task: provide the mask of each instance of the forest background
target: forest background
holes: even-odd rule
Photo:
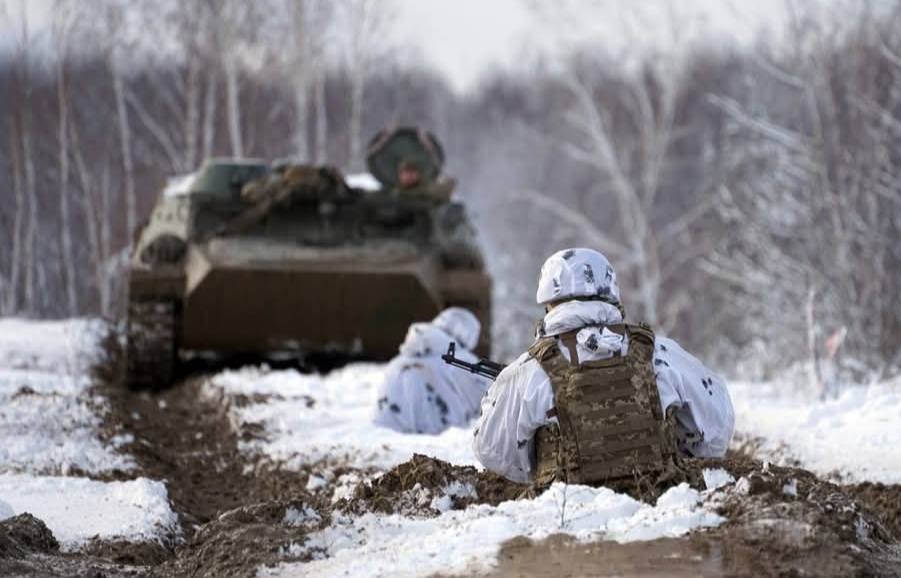
[[[528,2],[529,10],[543,22],[542,40],[559,46],[553,58],[535,58],[526,69],[488,71],[464,91],[388,34],[398,5],[380,0],[195,0],[57,0],[40,28],[13,2],[0,3],[0,20],[8,33],[0,51],[0,316],[51,318],[96,315],[118,320],[123,312],[125,271],[132,238],[169,176],[190,172],[209,157],[295,158],[334,165],[347,174],[363,171],[366,141],[383,126],[417,124],[432,130],[446,146],[447,168],[476,223],[495,282],[493,337],[497,356],[506,359],[525,348],[541,310],[533,303],[537,272],[544,257],[564,246],[590,246],[606,253],[617,270],[629,319],[649,321],[727,374],[762,380],[800,363],[815,382],[820,360],[841,352],[841,372],[848,381],[868,381],[899,372],[901,355],[901,2],[786,2],[782,26],[742,43],[692,32],[697,26],[671,14],[664,43],[643,43],[642,6],[610,16],[630,23],[618,48],[592,41],[568,42],[567,32],[581,16],[580,2]]]

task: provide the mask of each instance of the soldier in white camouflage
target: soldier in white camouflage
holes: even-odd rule
[[[481,403],[481,417],[474,432],[474,451],[481,464],[515,482],[546,484],[555,481],[622,487],[621,482],[643,480],[652,484],[671,478],[680,457],[723,457],[734,430],[734,413],[725,381],[670,339],[655,335],[647,325],[625,323],[615,272],[603,254],[590,249],[576,248],[557,252],[543,263],[536,300],[547,309],[533,346],[500,374]]]
[[[405,433],[437,434],[452,426],[466,426],[478,415],[479,403],[490,382],[481,376],[460,372],[442,361],[441,356],[451,341],[456,343],[458,356],[465,361],[476,361],[473,351],[478,343],[481,326],[477,317],[462,307],[451,307],[444,310],[431,323],[412,323],[397,356],[388,364],[378,395],[373,423]]]

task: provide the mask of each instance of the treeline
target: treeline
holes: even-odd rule
[[[421,124],[435,131],[447,147],[449,167],[479,227],[495,282],[495,342],[504,356],[524,347],[539,312],[534,305],[535,281],[542,258],[564,245],[586,245],[605,251],[617,268],[629,319],[645,320],[718,361],[723,371],[765,375],[796,361],[821,357],[827,337],[839,338],[847,365],[859,373],[897,371],[901,328],[901,26],[897,9],[856,10],[851,17],[796,16],[782,41],[762,41],[746,50],[694,42],[626,58],[589,46],[531,75],[489,75],[472,95],[456,96],[439,76],[384,43],[384,2],[287,2],[276,12],[269,3],[198,2],[190,9],[164,3],[130,3],[141,11],[127,12],[118,2],[62,3],[50,38],[37,41],[22,30],[16,50],[0,63],[0,313],[44,317],[120,313],[125,262],[133,228],[145,216],[166,176],[189,171],[209,156],[296,157],[360,171],[366,138],[386,124]],[[149,49],[135,41],[148,33],[158,42]],[[131,36],[129,26],[144,28],[144,35]]]

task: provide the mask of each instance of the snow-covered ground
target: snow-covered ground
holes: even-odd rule
[[[606,489],[557,486],[534,499],[503,503],[496,507],[477,505],[461,511],[444,511],[438,503],[431,506],[443,513],[434,518],[376,514],[335,518],[330,526],[291,548],[293,554],[312,554],[322,559],[306,564],[287,564],[260,571],[267,576],[331,576],[362,575],[423,576],[435,572],[468,574],[493,566],[502,542],[516,536],[539,538],[558,532],[569,533],[581,540],[607,539],[625,541],[681,535],[693,529],[717,525],[721,520],[704,494],[681,486],[662,496],[656,505],[644,504]],[[330,460],[360,468],[386,470],[420,452],[460,465],[473,465],[470,430],[457,427],[437,436],[403,435],[372,425],[371,418],[384,365],[357,364],[324,376],[258,367],[220,373],[205,384],[207,395],[229,398],[243,396],[243,402],[229,405],[233,424],[262,424],[266,438],[245,442],[244,448],[293,468]],[[784,384],[730,383],[736,411],[738,433],[766,438],[763,451],[799,459],[804,466],[825,474],[837,470],[854,479],[901,483],[901,392],[898,382],[847,389],[837,400],[822,402],[805,401],[787,394],[796,390]],[[722,475],[710,474],[709,485],[731,483]],[[325,480],[312,476],[312,490]],[[339,479],[334,497],[343,495]]]
[[[0,474],[0,496],[14,514],[27,512],[42,520],[51,530],[64,550],[71,550],[95,537],[102,539],[145,542],[156,541],[162,536],[173,536],[177,531],[177,520],[169,505],[165,484],[143,478],[121,482],[100,482],[83,478],[39,476],[16,474]]]
[[[430,506],[441,513],[437,518],[369,513],[361,516],[340,516],[328,527],[289,549],[292,555],[311,554],[321,559],[309,564],[287,564],[260,572],[270,576],[425,576],[437,572],[466,575],[492,567],[503,542],[519,535],[539,539],[555,533],[568,533],[583,541],[604,539],[630,541],[682,535],[693,529],[718,525],[722,520],[699,492],[683,486],[671,490],[651,506],[605,488],[558,485],[534,499],[506,502],[496,507],[480,505],[449,512],[450,499],[433,498]],[[243,401],[229,404],[232,422],[239,428],[244,424],[262,424],[266,438],[243,443],[246,451],[262,454],[290,468],[316,463],[328,475],[328,461],[365,469],[385,470],[409,460],[414,453],[426,454],[459,465],[477,465],[472,454],[470,428],[453,428],[440,435],[404,435],[371,424],[384,365],[356,364],[326,375],[307,375],[291,370],[269,370],[265,366],[223,372],[211,378],[204,386],[207,395]],[[350,474],[348,484],[333,483],[333,499],[340,497],[360,478]],[[311,475],[309,489],[316,489],[327,482]],[[473,492],[473,488],[453,488],[448,493]],[[712,473],[710,484],[723,483]]]
[[[372,414],[376,406],[377,392],[384,366],[379,364],[354,364],[326,375],[310,375],[291,370],[270,371],[264,367],[227,371],[214,376],[205,386],[208,395],[260,395],[273,397],[264,403],[231,408],[233,420],[238,423],[260,423],[264,425],[267,439],[243,443],[245,449],[262,453],[292,468],[321,461],[336,461],[361,469],[372,467],[385,470],[410,459],[414,453],[424,454],[459,465],[476,465],[471,449],[472,432],[467,428],[450,428],[439,436],[402,434],[372,425]]]
[[[313,535],[302,544],[292,547],[293,554],[310,553],[321,559],[305,564],[287,564],[261,571],[260,576],[288,577],[391,576],[396,578],[426,576],[436,573],[444,575],[470,575],[492,569],[503,542],[518,536],[541,539],[553,534],[569,534],[582,541],[605,539],[621,542],[680,536],[693,529],[718,525],[724,520],[703,505],[701,494],[684,484],[668,490],[653,507],[607,489],[557,483],[535,499],[504,502],[498,506],[478,505],[462,510],[445,512],[436,518],[421,518],[367,513],[358,517],[338,517],[328,528]]]
[[[895,484],[901,483],[901,377],[893,381],[865,386],[847,386],[836,399],[822,401],[812,400],[809,395],[785,381],[766,383],[732,383],[730,387],[736,412],[736,429],[743,434],[763,438],[762,452],[778,460],[789,458],[798,460],[804,467],[821,475],[838,474],[848,481],[870,481]]]
[[[106,331],[104,323],[94,320],[74,320],[63,322],[40,322],[0,318],[0,519],[27,512],[43,520],[66,549],[73,549],[92,538],[149,541],[174,534],[176,521],[163,484],[142,478],[125,482],[105,482],[67,475],[75,473],[96,477],[112,471],[131,471],[135,465],[131,457],[118,451],[115,444],[104,443],[98,433],[107,400],[91,393],[91,369],[102,357],[101,343]]]
[[[102,443],[97,434],[105,401],[90,394],[91,378],[90,371],[101,355],[99,341],[104,335],[104,324],[95,320],[76,320],[65,322],[39,322],[14,319],[0,319],[0,446],[0,472],[19,471],[38,473],[66,474],[74,469],[93,474],[133,468],[133,462],[129,457]]]

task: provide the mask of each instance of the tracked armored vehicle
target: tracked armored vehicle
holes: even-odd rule
[[[160,194],[148,222],[138,234],[129,269],[126,362],[126,382],[133,387],[161,387],[171,382],[180,356],[188,352],[262,355],[287,352],[301,356],[330,351],[379,361],[393,356],[411,322],[430,319],[446,306],[457,305],[471,309],[483,322],[481,353],[489,353],[491,283],[462,204],[449,200],[450,181],[440,179],[443,152],[431,133],[405,128],[380,133],[370,144],[368,165],[380,184],[375,191],[351,186],[338,171],[330,167],[212,159],[195,173],[175,180]],[[394,178],[405,170],[417,178]]]

